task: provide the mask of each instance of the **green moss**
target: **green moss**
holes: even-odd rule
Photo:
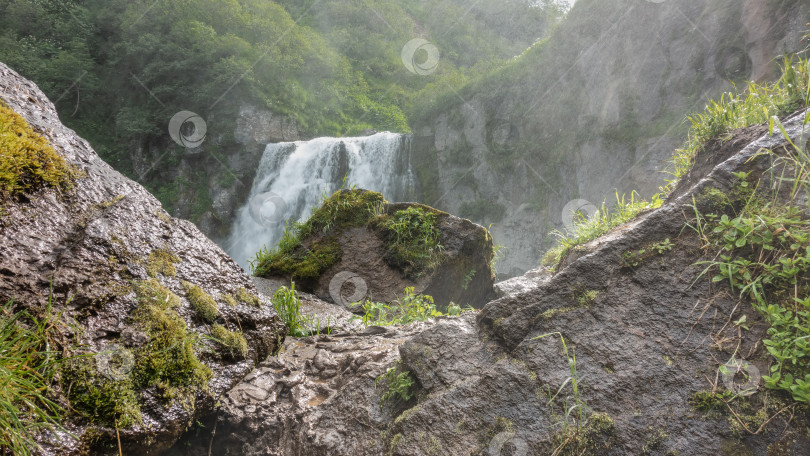
[[[237,292],[236,297],[239,301],[252,306],[257,307],[261,307],[261,302],[259,298],[254,294],[250,292],[244,288],[239,288]]]
[[[216,301],[199,287],[185,281],[181,282],[186,292],[186,296],[192,308],[200,318],[209,323],[213,323],[219,316],[219,313]]]
[[[443,247],[440,243],[440,231],[438,227],[438,212],[426,206],[413,206],[403,210],[397,211],[390,215],[382,215],[373,222],[383,230],[387,245],[387,250],[383,257],[389,265],[401,270],[410,278],[417,278],[425,273],[431,272],[444,261]]]
[[[648,436],[642,449],[643,454],[650,454],[653,450],[657,450],[661,448],[669,437],[669,436],[662,427],[654,430],[650,428],[650,432]]]
[[[214,324],[211,330],[211,335],[228,353],[231,357],[243,359],[247,357],[248,351],[248,344],[242,332],[236,331],[231,331],[220,325]]]
[[[316,279],[326,270],[341,260],[343,252],[336,238],[329,237],[313,243],[309,248],[300,247],[291,252],[277,252],[265,258],[254,270],[254,274],[259,277],[280,276],[288,276],[294,279]]]
[[[705,414],[709,414],[725,410],[726,408],[722,399],[729,399],[734,396],[727,391],[721,392],[714,392],[706,390],[708,391],[699,391],[693,394],[689,401],[690,405],[696,410]]]
[[[175,263],[179,263],[181,262],[180,258],[175,255],[170,251],[162,249],[156,249],[149,254],[146,261],[146,266],[147,272],[150,277],[155,277],[159,274],[163,274],[165,276],[175,276],[176,272]]]
[[[0,198],[14,197],[26,193],[30,193],[45,187],[68,189],[76,175],[75,170],[55,151],[46,138],[34,131],[24,118],[7,106],[4,102],[0,101],[0,151],[2,151],[2,160],[0,160]]]
[[[91,423],[106,426],[116,426],[123,428],[136,424],[142,424],[141,410],[131,377],[127,375],[122,378],[110,378],[99,373],[96,368],[92,358],[75,357],[68,360],[63,366],[61,372],[63,389],[69,391],[68,398],[72,409],[78,412]]]
[[[337,192],[322,202],[319,208],[315,210],[310,218],[298,230],[300,237],[304,239],[311,235],[319,233],[324,234],[352,227],[361,227],[366,226],[373,216],[381,212],[381,208],[386,202],[380,193],[356,189],[344,189]]]
[[[220,299],[226,304],[231,307],[235,307],[237,305],[237,301],[235,297],[231,294],[225,293],[220,296]]]
[[[188,331],[185,321],[174,310],[179,304],[179,298],[154,279],[134,283],[139,305],[133,315],[134,321],[145,330],[150,338],[149,342],[135,351],[135,364],[132,375],[136,387],[155,387],[162,392],[165,399],[173,399],[178,397],[187,405],[191,404],[196,390],[207,390],[207,384],[212,376],[211,370],[199,361],[194,350],[199,337]]]

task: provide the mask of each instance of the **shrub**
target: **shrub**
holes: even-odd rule
[[[288,334],[297,337],[305,337],[314,334],[320,334],[320,322],[315,320],[312,316],[304,314],[301,309],[300,300],[295,290],[295,283],[291,283],[291,288],[283,287],[279,288],[273,296],[272,301],[274,308],[288,329]]]

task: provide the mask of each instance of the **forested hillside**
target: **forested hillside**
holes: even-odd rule
[[[426,86],[461,86],[473,74],[486,72],[520,52],[543,34],[565,8],[551,0],[532,5],[525,0],[485,1],[471,7],[459,0],[444,0],[437,2],[377,0],[280,1],[254,0],[157,0],[1,0],[0,5],[0,60],[36,81],[55,102],[65,122],[94,143],[103,157],[125,172],[132,173],[128,151],[165,140],[165,127],[172,115],[185,109],[219,121],[209,123],[209,134],[228,142],[239,105],[249,102],[294,119],[302,136],[349,135],[369,129],[409,132],[405,111]],[[408,72],[399,58],[404,44],[417,36],[434,41],[441,50],[441,64],[433,78],[422,78]]]

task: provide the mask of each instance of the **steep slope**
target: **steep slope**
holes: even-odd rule
[[[746,302],[703,275],[705,254],[701,233],[693,231],[694,214],[739,209],[745,201],[749,184],[762,180],[762,192],[769,188],[773,159],[790,152],[784,135],[769,134],[767,126],[754,126],[709,145],[697,159],[698,167],[661,206],[583,247],[582,255],[562,264],[555,275],[526,290],[491,302],[477,315],[388,330],[369,328],[362,334],[337,333],[287,345],[287,351],[264,365],[224,399],[212,448],[224,453],[292,455],[361,454],[423,455],[516,454],[805,455],[810,447],[808,406],[779,391],[761,388],[760,380],[774,360],[762,342],[770,324]],[[375,382],[392,364],[397,350],[401,360],[394,372],[412,379],[414,399],[380,401],[388,388],[408,388],[396,374]],[[806,110],[784,119],[786,135],[802,148],[807,141]],[[728,195],[729,203],[718,206],[716,195]],[[194,444],[179,453],[195,454]],[[761,153],[773,149],[775,156]]]
[[[44,454],[117,454],[116,433],[125,454],[156,454],[173,444],[197,417],[211,412],[219,396],[232,387],[259,362],[278,349],[287,329],[239,266],[189,222],[169,217],[156,199],[142,187],[117,172],[99,158],[87,142],[61,124],[53,105],[35,85],[0,63],[0,100],[21,116],[75,171],[71,186],[47,187],[14,196],[0,192],[0,298],[4,326],[8,311],[25,311],[49,323],[50,356],[61,358],[54,382],[53,398],[61,407],[64,430],[38,435]],[[4,161],[13,150],[3,149]]]
[[[552,230],[565,228],[563,221],[574,210],[584,207],[588,213],[621,194],[636,190],[648,198],[668,176],[664,172],[672,150],[680,144],[687,128],[683,117],[735,83],[744,85],[747,80],[767,81],[778,76],[775,57],[799,50],[810,12],[806,2],[791,0],[670,0],[665,2],[617,0],[580,0],[552,35],[491,76],[439,97],[427,97],[410,117],[414,137],[414,149],[423,193],[420,201],[492,227],[494,239],[505,246],[505,258],[498,264],[499,274],[516,275],[538,266],[541,252],[553,244]]]

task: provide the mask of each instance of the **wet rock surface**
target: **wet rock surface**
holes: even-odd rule
[[[770,356],[760,343],[768,326],[756,311],[707,279],[697,280],[705,266],[694,264],[703,257],[696,234],[684,228],[694,200],[705,210],[703,192],[711,187],[729,192],[737,180],[732,173],[744,171],[760,177],[770,165],[758,152],[784,143],[754,128],[742,132],[756,138],[738,143],[733,154],[716,153],[708,172],[674,193],[661,208],[647,213],[586,246],[576,258],[569,258],[552,277],[536,275],[523,281],[531,286],[501,287],[504,295],[477,313],[395,329],[376,328],[309,339],[287,340],[284,350],[228,394],[215,420],[217,431],[212,441],[216,454],[272,455],[446,455],[553,454],[566,439],[580,439],[575,454],[810,455],[807,408],[776,415],[760,433],[733,430],[733,417],[699,412],[691,401],[696,393],[725,387],[718,370],[736,351],[761,372],[767,372]],[[374,379],[399,360],[415,381],[415,400],[378,405],[385,386],[374,387]],[[575,403],[569,382],[574,355],[580,396],[591,418],[574,438],[564,432],[566,411]],[[673,247],[631,267],[622,261],[622,254],[668,238]],[[210,441],[203,437],[204,445],[186,447],[183,454],[205,454]],[[751,329],[743,332],[729,322],[746,315]],[[785,123],[791,135],[801,129],[798,115]],[[754,397],[779,398],[776,392],[760,390]]]
[[[238,383],[259,362],[278,349],[286,330],[264,296],[259,297],[262,307],[239,302],[232,306],[223,301],[225,295],[256,294],[255,285],[239,266],[189,222],[169,217],[156,199],[141,186],[118,173],[100,159],[87,142],[60,123],[53,105],[35,85],[0,63],[0,98],[49,140],[56,151],[81,172],[72,189],[63,193],[46,189],[18,201],[4,202],[0,224],[0,301],[14,300],[15,306],[39,314],[48,302],[51,285],[53,313],[61,315],[65,340],[76,340],[66,348],[71,350],[81,345],[84,353],[97,353],[113,342],[133,352],[150,340],[132,316],[139,304],[133,291],[133,284],[152,277],[181,298],[176,311],[192,334],[201,338],[194,350],[213,375],[207,390],[194,392],[192,403],[184,406],[158,399],[161,393],[152,387],[138,392],[142,405],[143,423],[119,430],[124,454],[156,454],[172,445],[197,417],[210,413],[218,397]],[[78,440],[62,435],[45,444],[47,454],[78,454],[93,434],[95,454],[117,453],[117,448],[105,446],[116,435],[110,428],[91,426],[80,417],[70,416],[65,426]],[[212,323],[243,332],[249,345],[246,359],[235,359],[218,355],[219,346],[207,339]],[[204,322],[189,304],[183,281],[197,286],[216,301],[219,315],[214,322]],[[88,357],[86,362],[94,366],[95,357]]]

